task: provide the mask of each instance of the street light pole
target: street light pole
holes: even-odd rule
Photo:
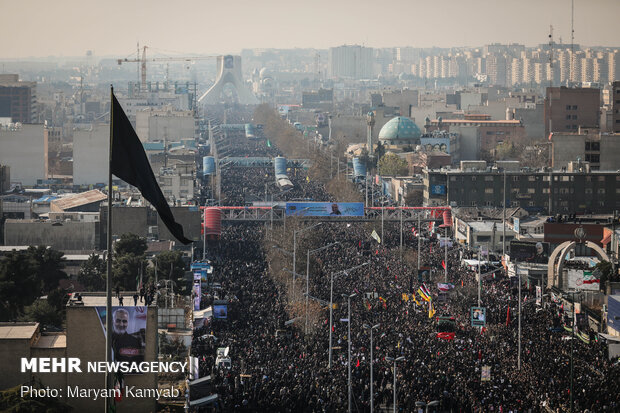
[[[393,400],[393,413],[397,413],[397,362],[405,360],[405,356],[401,356],[396,358],[390,357],[386,357],[386,360],[391,362],[392,360],[394,363],[394,369]]]
[[[448,257],[447,253],[448,249],[448,237],[447,239],[448,226],[445,227],[444,240],[445,243],[444,248],[445,252],[444,257],[445,255],[444,261],[445,265],[444,266],[444,282],[447,283],[448,281],[448,270],[447,272],[448,264]]]
[[[331,273],[330,290],[330,300],[329,304],[330,312],[329,337],[329,345],[328,362],[328,366],[331,370],[332,362],[332,339],[333,317],[333,281],[334,275],[337,275],[341,273],[346,273],[353,270],[358,269],[371,263],[369,261],[362,264],[352,267],[351,268],[334,273],[334,272]]]
[[[310,260],[310,254],[323,250],[340,243],[341,242],[337,242],[331,243],[325,246],[312,250],[307,250],[307,257],[306,280],[306,289],[305,312],[305,333],[308,334],[308,319],[309,297],[309,280],[310,272],[309,274],[310,264],[309,266]]]
[[[294,230],[294,239],[293,260],[293,272],[296,273],[296,245],[297,245],[296,241],[296,237],[297,233],[302,233],[315,227],[322,224],[321,223],[321,222],[318,223],[313,225],[299,230]],[[293,281],[293,296],[295,292],[295,284]]]
[[[401,203],[400,210],[400,258],[402,262],[403,254],[403,215],[402,217],[403,209],[402,205]]]
[[[366,324],[362,326],[366,329],[370,330],[370,413],[374,413],[374,390],[373,367],[373,360],[374,362],[373,353],[373,330],[379,327],[380,323],[373,326]]]
[[[522,311],[521,304],[521,278],[518,272],[518,266],[515,260],[515,272],[517,276],[518,280],[518,302],[519,300],[518,307],[518,370],[521,370],[521,309]]]
[[[478,283],[477,287],[478,293],[478,307],[482,306],[481,305],[481,245],[479,245],[478,248]]]
[[[348,413],[351,413],[352,409],[352,390],[351,367],[351,304],[351,299],[357,295],[354,293],[352,294],[343,294],[342,296],[347,298],[348,306],[348,332],[347,336],[348,342]]]
[[[329,349],[328,364],[328,368],[331,369],[332,363],[332,341],[333,319],[333,279],[335,273],[331,272],[330,281],[330,310],[329,333]]]

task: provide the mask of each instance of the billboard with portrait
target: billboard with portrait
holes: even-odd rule
[[[547,264],[549,255],[549,243],[543,242],[538,242],[516,241],[514,240],[510,242],[510,253],[511,261]]]
[[[342,202],[286,202],[286,216],[331,216],[335,217],[340,216],[349,216],[364,217],[364,203]]]
[[[112,361],[123,362],[140,362],[144,361],[147,318],[147,306],[112,306]],[[100,321],[104,334],[106,334],[106,307],[94,307]]]
[[[484,327],[486,324],[486,308],[484,307],[471,307],[471,326],[474,327]]]
[[[213,318],[216,319],[227,319],[228,312],[228,308],[227,303],[226,301],[218,300],[213,302]]]
[[[421,145],[426,152],[438,151],[446,153],[450,153],[450,138],[427,137],[429,138],[421,137],[420,140]]]

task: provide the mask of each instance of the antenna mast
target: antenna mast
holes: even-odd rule
[[[553,80],[554,76],[553,65],[554,52],[553,31],[553,27],[554,26],[550,25],[549,42],[549,76],[548,74],[549,86],[550,88],[553,87]]]

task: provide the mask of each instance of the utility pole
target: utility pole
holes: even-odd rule
[[[521,304],[521,280],[520,276],[518,272],[518,265],[515,260],[515,272],[517,276],[518,282],[518,370],[521,370],[521,313],[522,309]],[[572,393],[571,396],[572,398]]]
[[[502,254],[505,258],[506,250],[506,196],[506,172],[504,168],[503,192],[503,231],[502,250]],[[493,247],[495,251],[495,243]]]

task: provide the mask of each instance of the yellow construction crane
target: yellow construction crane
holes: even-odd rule
[[[129,58],[117,59],[118,66],[124,63],[137,62],[141,64],[140,72],[141,78],[141,90],[146,90],[146,62],[160,62],[181,61],[185,61],[190,62],[196,60],[201,60],[212,59],[218,56],[204,56],[182,57],[167,57],[151,58],[147,59],[146,54],[148,45],[143,47],[142,57],[140,59],[138,46],[138,58]]]

